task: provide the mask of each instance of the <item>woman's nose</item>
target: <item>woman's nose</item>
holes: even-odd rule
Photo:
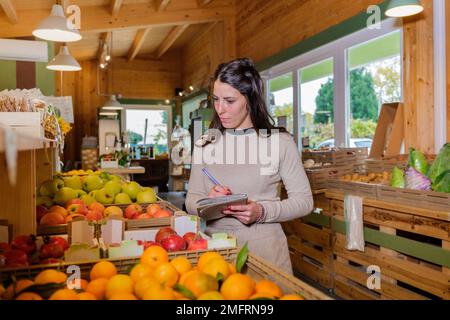
[[[223,103],[219,100],[220,101],[216,101],[216,110],[218,114],[223,114],[225,111],[225,107]]]

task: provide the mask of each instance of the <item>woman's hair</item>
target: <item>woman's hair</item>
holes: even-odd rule
[[[264,97],[264,88],[263,81],[252,60],[248,58],[240,58],[218,66],[214,76],[213,82],[218,80],[231,86],[240,92],[246,98],[248,111],[255,130],[259,135],[259,131],[265,129],[269,137],[272,130],[276,129],[280,132],[286,132],[286,129],[281,127],[275,127],[273,117],[269,114]],[[216,111],[214,111],[214,115],[209,129],[218,129],[222,132],[225,130]]]

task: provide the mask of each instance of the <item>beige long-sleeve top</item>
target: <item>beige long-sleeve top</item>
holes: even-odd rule
[[[231,216],[212,221],[207,221],[207,232],[226,232],[234,234],[238,239],[239,246],[248,241],[250,251],[273,263],[288,272],[292,272],[286,238],[279,223],[295,219],[309,214],[313,208],[313,202],[310,185],[301,162],[300,154],[292,137],[286,133],[275,133],[268,137],[258,134],[253,130],[245,131],[226,132],[213,142],[203,147],[195,146],[186,202],[186,207],[189,214],[198,215],[196,201],[202,198],[206,198],[214,185],[201,170],[204,166],[223,185],[229,187],[234,194],[247,194],[250,199],[261,204],[265,211],[265,218],[258,223],[246,225]],[[288,194],[288,199],[280,201],[279,186],[282,181]]]

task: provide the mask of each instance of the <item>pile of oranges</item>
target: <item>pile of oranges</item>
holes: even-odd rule
[[[115,265],[107,260],[96,263],[90,271],[89,280],[81,279],[80,284],[81,289],[70,289],[64,285],[49,296],[50,300],[150,300],[188,300],[192,299],[205,300],[236,300],[259,299],[299,300],[304,300],[301,296],[284,294],[281,289],[276,283],[266,279],[256,282],[249,276],[241,273],[237,273],[234,265],[228,262],[218,252],[206,252],[201,255],[195,268],[185,256],[178,256],[170,261],[167,251],[158,246],[151,246],[145,250],[138,264],[134,265],[128,274],[119,274]],[[34,281],[22,279],[5,289],[0,286],[0,298],[6,299],[29,300],[43,300],[42,296],[34,292],[27,292],[27,288],[33,285],[39,284],[43,285],[52,283],[63,284],[67,282],[67,274],[51,269],[47,269],[38,274]]]

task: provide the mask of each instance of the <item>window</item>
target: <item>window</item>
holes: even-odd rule
[[[201,101],[207,99],[208,97],[206,93],[197,96],[191,99],[187,100],[182,103],[182,124],[183,128],[188,129],[191,123],[190,114],[193,111],[199,108],[200,104]]]
[[[170,107],[162,107],[159,109],[156,105],[150,108],[131,106],[127,106],[125,110],[125,128],[128,132],[130,145],[135,146],[141,145],[148,146],[153,146],[155,155],[168,152],[168,135],[170,131],[171,115]]]
[[[293,101],[293,88],[292,73],[289,73],[270,80],[269,83],[270,88],[269,103],[269,110],[274,119],[277,126],[284,127],[291,133],[294,133]]]

